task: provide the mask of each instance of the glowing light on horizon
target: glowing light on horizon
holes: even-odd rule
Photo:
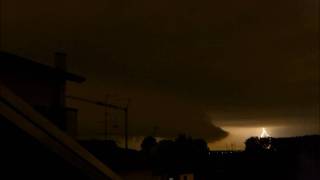
[[[260,138],[265,138],[270,137],[270,136],[265,128],[262,128],[262,132],[260,136]]]

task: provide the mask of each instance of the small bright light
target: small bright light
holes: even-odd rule
[[[270,137],[270,136],[264,127],[263,129],[262,127],[262,132],[260,136],[260,138],[265,138]]]

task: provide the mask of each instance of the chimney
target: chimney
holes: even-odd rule
[[[55,51],[54,58],[54,64],[56,68],[63,71],[67,71],[66,58],[67,54],[63,51],[57,51],[56,53]]]
[[[55,81],[54,91],[52,99],[53,99],[53,109],[55,113],[54,117],[54,121],[57,126],[64,130],[66,129],[66,120],[65,107],[66,101],[65,97],[66,89],[66,80],[64,76],[64,73],[57,73],[63,77],[56,80],[58,81]],[[60,71],[65,72],[67,71],[66,60],[66,54],[64,51],[60,50],[61,51],[56,51],[54,54],[54,64],[56,69]]]

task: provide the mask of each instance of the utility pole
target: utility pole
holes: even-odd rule
[[[106,105],[105,110],[105,140],[108,140],[108,108]],[[105,98],[105,103],[108,104],[109,95],[107,94]]]
[[[317,20],[316,24],[317,22],[317,30],[318,34],[316,35],[319,36],[315,39],[317,39],[317,43],[316,52],[317,57],[316,57],[318,61],[318,119],[319,127],[317,128],[319,128],[318,132],[320,136],[320,38],[319,40],[320,36],[319,34],[320,32],[320,24],[319,26],[320,22],[319,24],[320,18],[320,5],[319,1],[316,1],[317,5],[318,16]]]
[[[128,128],[129,124],[128,121],[129,105],[131,101],[129,97],[126,107],[124,108],[125,116],[125,149],[128,150],[128,142],[129,134],[128,130],[129,132],[129,126]]]
[[[157,132],[159,128],[158,126],[154,126],[152,134],[153,137],[156,137],[157,136]]]
[[[128,104],[124,110],[125,112],[125,149],[128,150]]]
[[[318,103],[317,101],[318,119],[318,133],[320,136],[320,38],[320,26],[319,28],[320,20],[320,5],[319,1],[316,1],[316,9],[317,13],[316,24],[317,31],[316,38],[315,52],[315,59],[317,60],[318,64],[316,65],[317,69],[317,85],[316,83],[317,91],[318,91],[317,94],[318,98],[317,96]]]

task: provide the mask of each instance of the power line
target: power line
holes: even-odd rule
[[[126,110],[127,107],[123,107],[111,104],[105,102],[97,101],[85,98],[69,95],[68,95],[65,97],[71,99],[85,102],[93,104],[100,106],[108,107],[111,108],[120,110],[124,110],[122,111]]]
[[[99,106],[107,107],[108,108],[112,108],[118,110],[124,111],[125,115],[124,125],[125,131],[124,133],[125,137],[125,149],[129,150],[128,149],[128,135],[129,137],[128,128],[128,111],[130,99],[129,98],[127,106],[123,107],[111,104],[110,104],[106,102],[97,101],[85,98],[69,95],[68,95],[65,97],[74,100],[80,101],[92,104]]]

